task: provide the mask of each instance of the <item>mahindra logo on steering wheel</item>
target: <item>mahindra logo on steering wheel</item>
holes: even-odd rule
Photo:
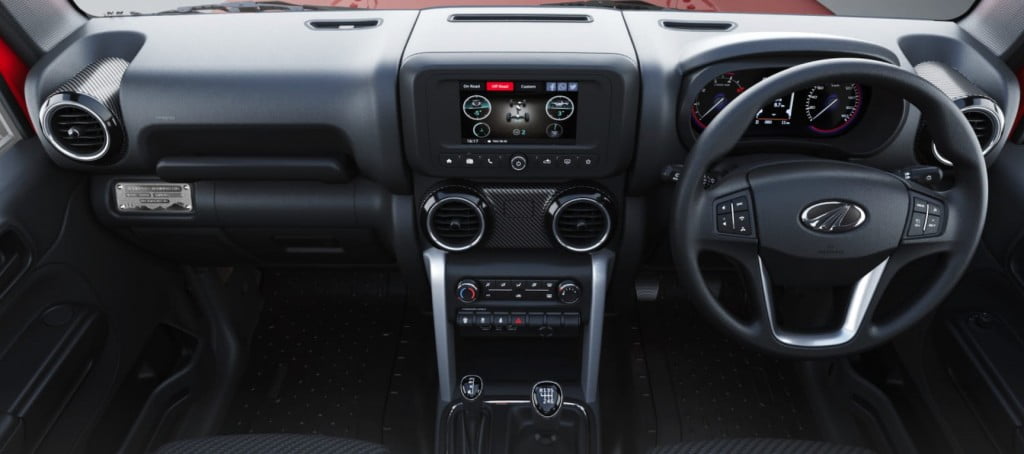
[[[851,231],[861,226],[867,219],[867,215],[864,209],[855,203],[843,201],[825,201],[813,204],[807,207],[802,211],[800,219],[802,224],[813,231],[824,233],[841,233]]]

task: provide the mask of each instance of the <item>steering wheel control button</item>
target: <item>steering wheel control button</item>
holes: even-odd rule
[[[574,304],[579,302],[582,295],[582,291],[579,285],[572,281],[565,281],[560,283],[558,289],[558,298],[561,303],[566,304]]]
[[[752,236],[754,232],[753,212],[750,208],[749,197],[745,195],[737,197],[733,197],[725,200],[716,201],[715,206],[715,219],[717,232],[723,234],[743,236]]]
[[[922,199],[915,197],[913,200],[913,212],[923,213],[927,212],[928,203]]]
[[[730,203],[732,204],[732,209],[737,212],[741,212],[749,210],[749,203],[748,198],[744,196],[733,199]]]
[[[912,198],[912,211],[906,233],[906,238],[914,238],[939,235],[943,230],[945,208],[944,204],[938,201],[915,194]]]
[[[456,296],[458,300],[463,303],[473,303],[477,301],[479,297],[479,289],[475,281],[469,280],[463,280],[458,283],[456,290]]]
[[[533,406],[537,413],[543,417],[548,418],[555,416],[561,408],[563,401],[563,395],[561,387],[558,383],[551,381],[543,381],[534,385],[531,399]]]
[[[483,386],[483,381],[479,376],[473,375],[468,375],[463,377],[460,383],[460,393],[465,400],[472,401],[477,399],[482,394]]]
[[[924,234],[925,219],[926,215],[923,213],[913,213],[911,219],[910,226],[908,230],[907,235],[911,237],[920,236]]]
[[[513,170],[518,172],[526,169],[528,164],[526,156],[520,155],[516,155],[511,158],[510,162],[510,166]]]

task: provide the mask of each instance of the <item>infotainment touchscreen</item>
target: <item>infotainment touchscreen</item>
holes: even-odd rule
[[[482,145],[527,144],[570,145],[575,144],[577,127],[579,81],[525,81],[491,80],[487,81],[460,81],[461,136],[464,144]]]

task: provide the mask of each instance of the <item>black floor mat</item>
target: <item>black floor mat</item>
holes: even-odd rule
[[[347,437],[379,442],[383,439],[384,416],[401,336],[405,301],[388,290],[390,280],[387,273],[356,274],[322,271],[266,272],[262,288],[265,296],[265,305],[252,341],[248,366],[240,388],[236,394],[222,433],[300,433]]]
[[[661,402],[658,425],[660,430],[678,431],[677,436],[659,435],[658,440],[678,439],[685,441],[723,438],[754,437],[817,439],[818,435],[806,399],[799,391],[799,384],[790,364],[744,348],[717,330],[685,303],[659,300],[655,303],[644,303],[641,325],[642,338],[655,402]],[[665,403],[674,402],[674,408]]]

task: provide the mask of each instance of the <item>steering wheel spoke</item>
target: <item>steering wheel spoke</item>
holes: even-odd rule
[[[886,258],[859,279],[852,285],[841,323],[837,329],[822,332],[810,333],[787,331],[780,327],[776,321],[776,311],[769,274],[762,260],[758,257],[758,267],[761,275],[759,280],[760,286],[757,290],[760,294],[758,299],[764,306],[762,314],[767,322],[772,340],[787,347],[804,348],[820,348],[835,347],[849,343],[861,334],[872,314],[882,293],[895,273],[893,269],[888,267],[890,259]]]

